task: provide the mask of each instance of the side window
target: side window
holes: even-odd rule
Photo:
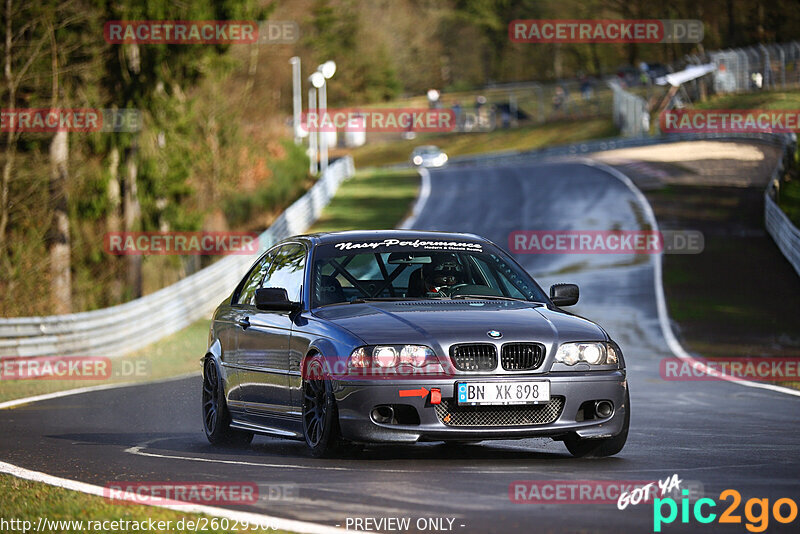
[[[301,297],[301,290],[303,282],[306,253],[305,247],[298,244],[287,244],[277,249],[274,253],[272,264],[268,274],[264,279],[260,287],[265,287],[286,288],[290,301],[299,301]]]
[[[274,253],[274,251],[264,257],[251,271],[241,289],[234,303],[240,305],[254,305],[254,297],[255,291],[261,284],[271,264]]]
[[[506,296],[525,299],[526,297],[512,282],[505,274],[498,271],[497,267],[488,263],[482,259],[474,258],[475,262],[483,275],[487,280],[488,285],[493,288],[498,289]],[[509,269],[510,276],[515,279],[516,277]]]

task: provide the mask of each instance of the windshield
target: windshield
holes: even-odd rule
[[[478,243],[464,243],[385,240],[379,242],[345,243],[317,246],[314,257],[312,276],[312,307],[376,299],[404,300],[454,298],[509,298],[537,302],[547,302],[541,289],[525,271],[496,248]]]

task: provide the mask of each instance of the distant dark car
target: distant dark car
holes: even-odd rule
[[[304,440],[314,456],[326,455],[345,442],[367,442],[470,441],[540,437],[562,440],[575,456],[606,456],[618,453],[626,442],[630,418],[629,393],[621,349],[599,325],[559,309],[578,302],[578,286],[563,283],[551,287],[549,297],[513,259],[494,244],[476,235],[402,231],[372,231],[306,235],[288,239],[264,253],[214,313],[204,365],[202,404],[205,433],[211,443],[249,443],[255,433]]]

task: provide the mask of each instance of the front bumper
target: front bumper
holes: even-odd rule
[[[463,375],[442,379],[420,380],[337,380],[334,384],[334,392],[337,402],[340,426],[344,438],[359,442],[396,442],[413,443],[418,441],[512,439],[532,437],[548,437],[559,439],[574,431],[582,438],[605,438],[619,434],[623,429],[626,411],[630,410],[626,401],[627,383],[624,369],[615,371],[567,372],[532,375],[516,374],[499,378],[510,380],[536,379],[550,381],[551,397],[564,397],[564,406],[557,418],[551,423],[507,426],[449,426],[440,420],[430,400],[430,393],[424,397],[399,397],[399,390],[440,388],[442,399],[455,403],[455,382],[475,380],[498,380],[499,376]],[[410,405],[419,414],[419,424],[377,423],[369,414],[378,405]],[[583,404],[598,400],[610,400],[614,406],[614,413],[610,417],[585,420],[579,420],[578,414]]]

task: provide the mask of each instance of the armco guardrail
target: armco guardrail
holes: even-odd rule
[[[800,275],[800,230],[794,226],[789,218],[780,208],[772,198],[768,192],[765,196],[765,223],[767,230],[772,237],[783,254],[794,268],[796,272]]]
[[[256,257],[252,255],[231,255],[170,286],[144,297],[117,306],[86,312],[64,315],[0,319],[0,358],[57,355],[120,356],[178,331],[195,321],[208,316],[241,277]],[[309,191],[285,210],[259,238],[262,250],[278,240],[306,231],[318,217],[335,193],[341,182],[354,174],[353,160],[349,156],[336,161]]]
[[[775,184],[780,183],[784,169],[784,161],[792,158],[797,144],[795,135],[786,135],[784,139],[784,156],[777,164],[767,188],[764,198],[764,211],[765,225],[767,230],[783,254],[798,274],[800,276],[800,231],[778,205],[775,200]]]

